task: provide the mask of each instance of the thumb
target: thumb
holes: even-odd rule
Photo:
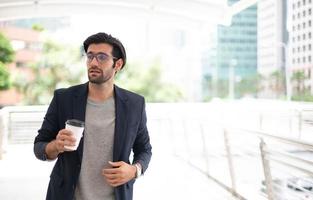
[[[115,162],[109,161],[109,164],[114,167],[118,167],[122,165],[124,163],[121,161]]]

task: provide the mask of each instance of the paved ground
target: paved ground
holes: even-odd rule
[[[210,180],[205,176],[178,158],[170,155],[167,156],[160,151],[155,151],[150,167],[145,176],[139,179],[135,185],[134,200],[157,200],[176,199],[185,200],[196,199],[229,200],[233,198],[223,189]],[[0,200],[40,200],[44,199],[49,175],[54,162],[43,162],[35,159],[32,153],[32,145],[29,144],[25,145],[9,145],[3,158],[0,162]]]

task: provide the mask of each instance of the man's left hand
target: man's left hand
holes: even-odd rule
[[[102,170],[102,174],[107,182],[112,186],[115,187],[119,186],[127,182],[136,177],[136,170],[137,170],[135,166],[129,164],[124,162],[125,161],[114,162],[110,162],[109,160],[109,164],[113,167],[111,168],[106,168]]]

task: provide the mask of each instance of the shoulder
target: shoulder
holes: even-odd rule
[[[122,98],[123,99],[125,99],[132,102],[141,102],[143,103],[145,101],[143,96],[133,92],[119,87],[115,85],[115,89],[116,95]]]
[[[69,94],[67,95],[79,94],[77,95],[81,94],[85,94],[83,93],[87,92],[87,83],[85,83],[83,84],[75,85],[67,88],[63,88],[57,89],[55,91],[55,95],[66,95]]]

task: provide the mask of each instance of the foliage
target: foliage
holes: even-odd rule
[[[291,80],[294,82],[295,86],[295,91],[293,93],[296,95],[304,95],[306,93],[305,82],[305,81],[307,78],[304,73],[303,71],[297,71],[292,74]]]
[[[32,27],[32,29],[36,31],[41,32],[45,30],[43,26],[39,24],[33,24]]]
[[[14,51],[11,45],[9,40],[2,34],[0,32],[0,90],[4,90],[9,89],[9,88],[11,85],[10,74],[5,64],[12,62],[14,58]]]
[[[308,92],[305,93],[301,95],[292,95],[292,98],[290,98],[294,101],[300,101],[313,102],[313,95],[312,95]]]
[[[9,72],[3,63],[0,62],[0,90],[5,90],[9,88],[11,84],[10,79],[10,74]]]
[[[285,76],[283,71],[281,70],[277,70],[270,74],[269,79],[269,84],[270,88],[274,93],[276,96],[276,98],[278,98],[282,96],[284,96],[285,92]]]
[[[235,96],[236,98],[240,98],[246,96],[257,96],[258,92],[259,92],[263,89],[262,85],[262,81],[265,80],[263,76],[259,74],[255,74],[255,75],[246,76],[239,81],[234,83]],[[227,98],[229,95],[229,81],[226,79],[221,79],[217,80],[216,84],[214,84],[216,88],[214,92],[213,93],[214,88],[212,82],[212,78],[210,77],[204,77],[203,84],[204,88],[205,88],[210,91],[205,94],[203,99],[204,101],[208,101],[214,97],[213,95],[215,95],[215,97],[223,98]]]
[[[33,78],[29,79],[26,74],[20,74],[15,80],[14,84],[17,90],[24,95],[24,104],[47,104],[51,98],[53,92],[56,88],[70,85],[79,83],[81,78],[83,74],[83,68],[78,69],[77,64],[80,60],[80,55],[79,48],[59,44],[51,40],[47,40],[43,46],[43,53],[42,57],[40,61],[29,66]]]
[[[2,64],[11,63],[13,61],[14,57],[14,51],[11,45],[9,40],[1,33],[0,34],[0,62],[4,63]]]
[[[183,99],[183,95],[180,90],[176,85],[168,83],[162,80],[162,72],[161,67],[158,61],[154,61],[150,66],[144,66],[140,63],[133,63],[126,65],[124,69],[118,74],[116,78],[116,83],[122,87],[140,94],[144,96],[148,102],[175,102]]]
[[[264,78],[263,76],[259,74],[254,74],[256,75],[252,75],[245,77],[238,82],[235,86],[235,90],[236,96],[237,97],[251,96],[256,97],[258,93],[259,92],[263,89],[262,84],[262,80],[263,82]]]

